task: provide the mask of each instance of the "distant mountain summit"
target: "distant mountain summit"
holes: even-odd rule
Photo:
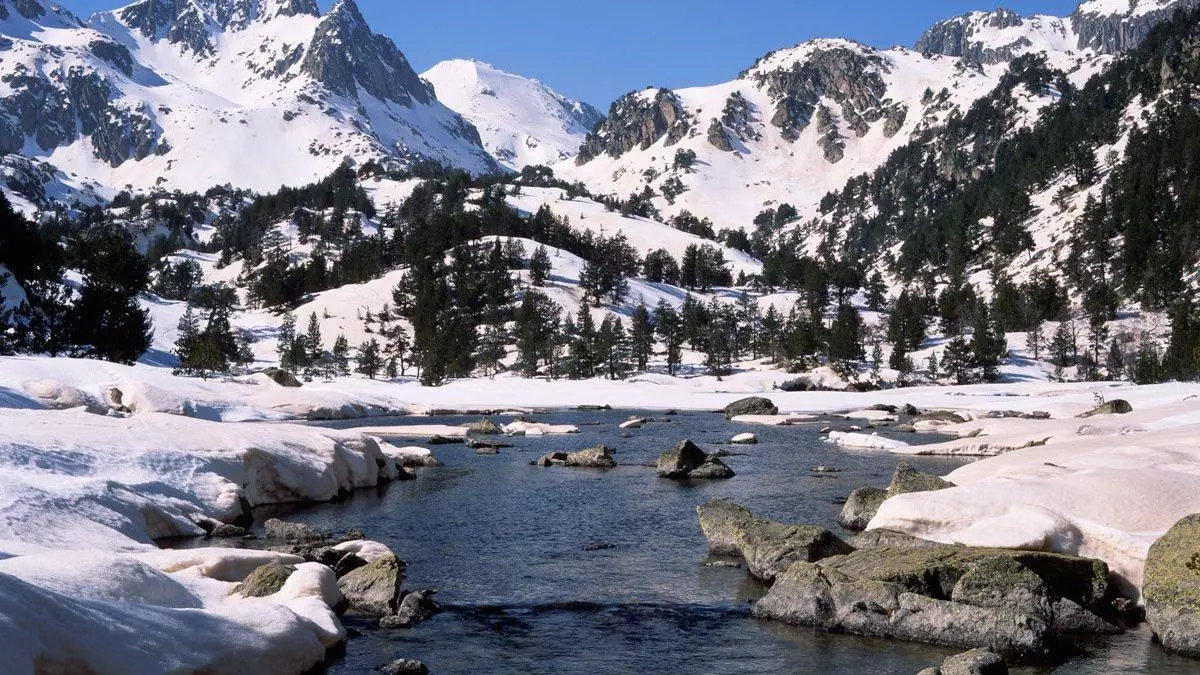
[[[439,63],[421,75],[432,84],[439,100],[474,124],[479,131],[485,148],[503,165],[518,170],[531,164],[549,164],[575,155],[587,134],[603,119],[603,115],[588,104],[567,98],[537,80],[508,73],[484,62],[473,60],[450,60]]]
[[[14,154],[58,168],[67,179],[118,189],[163,186],[199,191],[223,183],[260,190],[307,182],[327,174],[348,156],[358,163],[373,159],[402,165],[426,158],[479,173],[499,170],[471,124],[441,104],[390,39],[372,32],[353,0],[340,0],[322,16],[314,0],[144,0],[83,20],[36,0],[0,0],[0,78],[5,84],[0,104],[0,154]]]

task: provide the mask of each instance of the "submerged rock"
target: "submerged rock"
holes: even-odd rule
[[[725,479],[734,477],[734,472],[717,457],[705,452],[688,439],[680,442],[675,448],[662,454],[657,461],[657,469],[660,477],[677,480],[694,479]]]
[[[369,564],[353,570],[338,580],[338,586],[349,603],[349,611],[354,614],[380,617],[394,614],[399,604],[400,591],[405,575],[405,563],[392,554],[385,554]]]
[[[917,675],[1008,675],[1009,671],[1002,657],[988,649],[976,649],[964,653],[949,657],[944,661],[940,667],[926,669]]]
[[[726,406],[725,411],[726,419],[731,419],[735,417],[747,415],[778,415],[778,408],[771,400],[763,397],[750,397],[733,402]]]
[[[325,542],[329,540],[328,535],[306,524],[287,522],[273,518],[264,522],[265,535],[267,539],[290,544],[307,544]]]
[[[442,608],[433,598],[437,591],[431,589],[411,592],[404,594],[395,614],[384,619],[381,623],[381,627],[390,628],[408,628],[416,624],[427,620],[441,612]]]
[[[1144,570],[1143,593],[1148,623],[1156,636],[1166,650],[1194,657],[1200,657],[1200,514],[1193,514],[1182,519],[1152,545],[1147,556]]]

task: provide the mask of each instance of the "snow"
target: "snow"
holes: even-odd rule
[[[503,165],[518,170],[529,165],[548,165],[575,155],[587,134],[601,118],[601,114],[585,104],[564,97],[537,80],[514,75],[478,60],[449,60],[437,64],[421,75],[433,84],[439,100],[475,125],[487,150]]]
[[[893,450],[906,447],[908,444],[901,441],[886,438],[875,435],[862,433],[833,431],[828,434],[827,440],[831,443],[847,448]]]

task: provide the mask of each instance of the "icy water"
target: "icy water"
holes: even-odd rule
[[[445,468],[419,470],[419,479],[361,493],[342,503],[268,513],[339,532],[357,526],[409,562],[407,588],[436,588],[446,612],[410,631],[381,631],[368,622],[348,623],[362,634],[349,642],[346,655],[329,667],[330,674],[366,674],[397,658],[419,658],[439,675],[466,673],[575,673],[591,675],[625,673],[755,673],[911,675],[954,652],[908,643],[860,639],[752,619],[747,605],[765,591],[741,569],[705,566],[710,559],[693,508],[714,497],[726,497],[775,520],[818,524],[837,531],[838,502],[860,485],[886,485],[898,459],[877,451],[847,451],[820,441],[819,425],[741,428],[712,413],[683,414],[624,433],[617,427],[631,412],[538,414],[538,421],[580,425],[580,435],[505,439],[518,447],[484,457],[461,445],[433,447]],[[1053,672],[1094,675],[1113,673],[1196,673],[1195,663],[1163,655],[1140,631],[1098,644]],[[660,479],[648,464],[683,438],[745,455],[724,459],[739,475],[729,481],[677,483]],[[549,451],[583,449],[600,443],[615,447],[620,468],[603,470],[531,467],[528,462]],[[943,474],[964,463],[960,459],[918,458],[912,461],[919,469]],[[366,424],[457,424],[477,418],[372,419]],[[742,430],[759,434],[758,446],[723,445]],[[808,470],[821,465],[838,468],[839,474],[814,474]],[[364,422],[330,424],[345,429]]]

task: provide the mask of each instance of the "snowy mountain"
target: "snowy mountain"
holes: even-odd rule
[[[421,80],[392,41],[371,31],[353,0],[340,0],[323,16],[314,0],[143,0],[84,20],[35,0],[0,0],[0,154],[13,153],[60,168],[69,180],[92,182],[113,189],[163,186],[196,191],[227,183],[260,191],[309,181],[327,174],[348,156],[358,163],[373,159],[404,165],[425,157],[479,173],[498,170],[472,125],[437,101],[430,86]]]
[[[518,170],[528,165],[549,164],[574,156],[586,136],[603,118],[602,114],[586,103],[572,100],[554,91],[540,81],[508,73],[477,60],[450,60],[439,63],[421,75],[433,85],[436,95],[441,102],[474,124],[479,131],[484,147],[503,165]]]
[[[850,178],[875,170],[894,152],[915,139],[927,137],[996,87],[1014,59],[1027,54],[1044,54],[1050,66],[1065,72],[1077,87],[1106,67],[1117,54],[1140,42],[1152,26],[1170,17],[1175,9],[1195,4],[1194,0],[1098,0],[1083,3],[1071,17],[1020,16],[1010,11],[976,12],[935,24],[911,48],[879,50],[847,40],[819,39],[767,54],[732,82],[675,91],[649,89],[628,94],[614,103],[605,122],[588,137],[576,158],[554,167],[563,178],[583,181],[594,193],[625,197],[651,189],[655,205],[666,217],[685,211],[712,219],[718,227],[749,227],[756,214],[785,202],[811,214],[826,193],[842,188]],[[1014,102],[1024,110],[1024,127],[1034,122],[1043,107],[1055,100],[1055,91],[1017,88]]]

